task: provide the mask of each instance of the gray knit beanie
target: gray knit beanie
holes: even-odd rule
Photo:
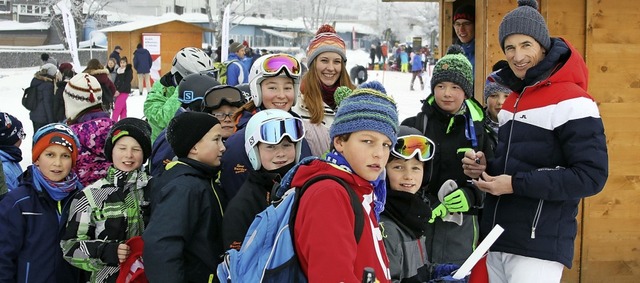
[[[514,34],[521,34],[530,36],[533,38],[546,50],[550,50],[551,43],[548,28],[544,19],[538,11],[538,5],[536,0],[518,0],[518,7],[505,15],[499,27],[499,39],[501,48],[504,52],[504,43],[507,36]]]
[[[487,82],[484,88],[484,101],[486,105],[488,99],[491,94],[498,93],[503,93],[510,94],[511,90],[507,87],[503,85],[496,82]]]

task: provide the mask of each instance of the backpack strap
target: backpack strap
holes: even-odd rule
[[[300,200],[305,191],[312,185],[322,180],[330,179],[340,184],[346,190],[349,195],[351,206],[354,212],[355,220],[354,234],[357,244],[360,240],[363,232],[364,222],[364,215],[360,201],[354,190],[342,179],[332,175],[317,175],[306,181],[302,187],[296,189],[296,198],[292,207],[290,223],[290,231],[292,234],[292,239],[296,239],[293,236],[294,230],[295,216],[296,216]]]
[[[428,122],[428,117],[425,113],[421,112],[419,112],[416,117],[416,121],[415,128],[419,130],[425,135],[426,135],[426,131]]]

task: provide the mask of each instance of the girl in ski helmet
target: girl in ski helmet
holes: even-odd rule
[[[251,100],[240,108],[234,116],[237,132],[227,139],[226,144],[227,148],[222,158],[222,172],[220,180],[229,197],[234,196],[247,177],[249,172],[254,170],[244,149],[244,137],[245,127],[252,115],[266,109],[279,109],[289,113],[296,118],[300,116],[290,110],[295,103],[298,93],[300,76],[302,71],[300,63],[296,58],[287,54],[272,54],[258,58],[252,66],[249,76],[249,84],[251,95]],[[301,157],[311,156],[308,143],[303,140],[301,147]]]

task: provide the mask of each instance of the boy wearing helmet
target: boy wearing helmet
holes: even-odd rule
[[[254,171],[243,147],[244,143],[245,127],[252,115],[266,109],[279,109],[287,112],[299,119],[299,115],[290,110],[296,101],[299,91],[299,82],[301,70],[299,61],[290,55],[284,54],[274,54],[258,58],[251,68],[249,83],[252,99],[240,108],[234,116],[237,132],[227,139],[227,150],[223,156],[222,166],[221,183],[230,199],[235,195],[246,179],[249,172]],[[307,141],[303,140],[301,146],[301,158],[312,155]]]
[[[176,90],[177,96],[176,100],[180,103],[180,107],[174,113],[174,117],[182,114],[187,111],[201,112],[202,110],[205,93],[211,88],[220,85],[215,79],[205,74],[197,73],[189,75],[182,79]],[[166,140],[166,129],[163,129],[158,135],[156,139],[153,143],[153,148],[151,156],[151,162],[150,167],[152,176],[159,176],[164,170],[165,165],[175,158],[175,154]]]
[[[236,196],[230,202],[223,220],[223,244],[225,249],[234,248],[239,250],[245,235],[256,215],[265,209],[271,204],[271,193],[274,183],[278,183],[285,174],[290,169],[299,161],[301,148],[301,141],[304,136],[304,129],[301,119],[293,117],[290,113],[277,109],[268,109],[257,113],[249,121],[244,135],[245,139],[245,149],[254,171],[250,172],[247,179],[241,187]]]
[[[213,63],[211,59],[203,50],[193,47],[185,47],[176,53],[173,59],[171,71],[164,75],[160,80],[155,82],[144,103],[144,114],[152,128],[151,142],[154,142],[158,136],[160,132],[164,129],[180,107],[181,103],[178,99],[178,94],[175,89],[184,77],[194,73],[198,73],[213,69]]]

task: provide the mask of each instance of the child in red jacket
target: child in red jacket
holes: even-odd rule
[[[348,192],[334,180],[321,180],[311,185],[301,198],[294,227],[294,241],[298,257],[303,271],[310,282],[361,282],[364,268],[372,267],[379,282],[390,282],[389,264],[378,222],[380,212],[384,209],[384,201],[386,197],[385,168],[392,147],[396,140],[398,128],[398,116],[396,104],[379,82],[370,82],[363,85],[351,93],[339,103],[339,107],[330,131],[332,150],[328,153],[325,160],[315,160],[298,168],[291,183],[292,187],[300,187],[309,179],[318,175],[334,175],[344,180],[360,199],[364,216],[364,227],[358,242],[354,236],[355,216]]]

